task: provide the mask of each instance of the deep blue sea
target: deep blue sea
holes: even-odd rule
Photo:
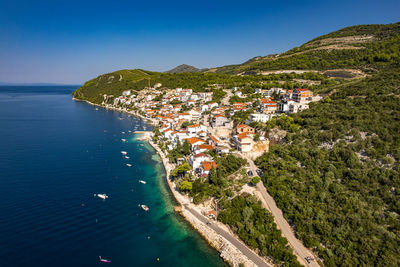
[[[141,119],[117,112],[95,107],[85,103],[72,101],[71,92],[77,88],[73,86],[55,87],[4,87],[0,88],[0,266],[218,266],[226,266],[217,254],[173,209],[174,202],[165,183],[165,173],[157,155],[148,144],[134,139],[138,137],[128,131],[151,129]],[[110,197],[104,201],[93,194],[104,193]],[[99,262],[99,256],[112,261],[108,264]],[[151,209],[146,213],[138,204],[145,204]],[[127,151],[130,159],[125,159],[120,151]],[[148,184],[139,184],[140,179]],[[121,142],[122,137],[128,142]]]

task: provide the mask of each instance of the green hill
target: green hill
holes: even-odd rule
[[[225,66],[208,70],[210,72],[235,74],[242,73],[259,73],[264,71],[279,70],[317,70],[340,69],[361,69],[370,73],[371,68],[378,68],[386,64],[386,62],[399,60],[399,55],[397,52],[400,41],[400,21],[399,23],[384,25],[361,25],[348,27],[332,33],[318,37],[300,46],[281,54],[254,58],[242,64]]]
[[[182,64],[168,71],[165,72],[168,73],[176,73],[193,72],[200,72],[201,70],[193,66],[191,66],[186,64]]]
[[[147,72],[137,69],[132,70],[121,70],[101,75],[96,78],[86,82],[82,87],[73,92],[73,96],[78,99],[87,100],[93,103],[101,103],[103,99],[104,94],[117,96],[121,95],[123,90],[130,89],[142,89],[147,83],[147,79],[151,76]]]

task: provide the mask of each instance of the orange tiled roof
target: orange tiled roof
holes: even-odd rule
[[[204,170],[207,171],[211,170],[212,167],[216,168],[215,169],[219,166],[213,161],[210,162],[204,161],[203,160],[202,165]]]

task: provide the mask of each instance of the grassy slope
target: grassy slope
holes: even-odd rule
[[[141,70],[121,70],[114,72],[98,76],[98,77],[87,82],[80,88],[73,93],[73,97],[80,99],[87,100],[94,103],[101,103],[103,99],[103,94],[112,95],[116,96],[121,95],[123,90],[132,89],[137,89],[138,85],[139,84],[143,85],[147,84],[147,80],[150,76],[149,74]]]
[[[379,57],[381,54],[392,55],[392,51],[385,49],[385,45],[392,47],[400,42],[399,38],[393,38],[400,33],[400,23],[384,25],[362,25],[349,27],[314,39],[299,47],[291,49],[285,53],[275,56],[257,57],[242,64],[225,66],[216,69],[216,73],[223,73],[236,74],[244,72],[251,72],[255,71],[288,69],[293,70],[298,69],[321,70],[340,68],[356,68],[367,69],[373,65],[375,56]],[[367,42],[359,42],[351,43],[352,46],[360,47],[362,49],[328,50],[314,50],[317,48],[326,46],[332,44],[337,44],[338,40],[329,40],[333,38],[340,38],[348,36],[364,36],[367,35],[374,35],[373,41]],[[327,42],[321,42],[324,40],[328,40]],[[384,60],[387,58],[382,58],[379,60]]]

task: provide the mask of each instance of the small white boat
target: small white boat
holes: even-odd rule
[[[146,182],[142,180],[139,180],[139,183],[146,184]]]
[[[98,108],[95,108],[95,110],[98,110]]]
[[[122,156],[123,155],[127,155],[127,152],[125,151],[121,151]]]
[[[120,133],[125,134],[125,132],[123,131]]]
[[[133,166],[132,165],[128,163],[129,164],[125,164],[129,167]]]
[[[103,259],[100,255],[99,258],[100,262],[109,263],[111,263],[111,261],[106,259]]]
[[[130,159],[130,157],[128,156],[124,156],[125,159]]]
[[[96,196],[104,200],[108,198],[109,197],[105,194],[98,194],[96,195],[95,193],[95,197]]]
[[[122,137],[121,141],[126,142],[126,139],[123,139]]]
[[[144,205],[141,205],[141,206],[143,210],[148,211],[149,210],[148,206]]]

